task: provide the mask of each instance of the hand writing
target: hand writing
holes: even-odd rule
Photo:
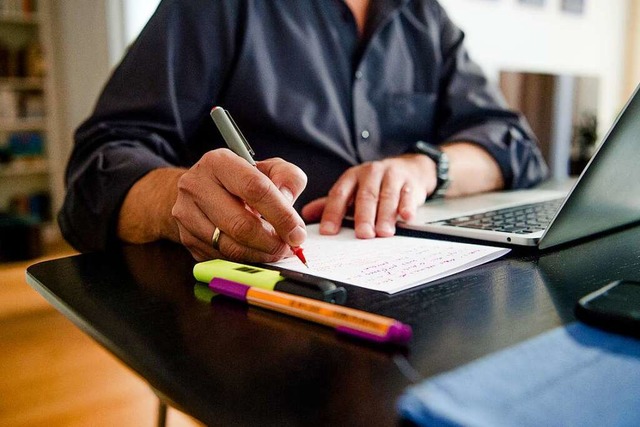
[[[291,205],[306,186],[307,177],[298,167],[281,159],[271,159],[258,162],[257,169],[227,149],[218,149],[206,153],[194,166],[181,176],[178,182],[178,196],[171,212],[179,228],[180,241],[198,261],[221,256],[235,261],[272,262],[291,255],[290,246],[300,246],[306,237],[304,222]],[[212,237],[217,226],[220,232],[216,251],[212,244]]]

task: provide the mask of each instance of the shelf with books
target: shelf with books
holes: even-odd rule
[[[37,131],[44,131],[46,128],[46,121],[42,118],[14,119],[10,120],[0,119],[0,133],[5,132],[14,132]]]
[[[13,12],[4,12],[0,14],[0,24],[13,25],[38,26],[39,22],[38,16],[34,15],[24,15],[20,12],[15,13]]]
[[[44,91],[44,77],[32,76],[18,77],[12,76],[14,77],[0,77],[0,87],[5,88],[16,91],[35,90]]]
[[[38,23],[38,0],[0,0],[0,23],[11,24],[21,24],[34,25]]]
[[[34,157],[30,158],[16,159],[3,164],[0,162],[0,177],[4,178],[15,177],[26,177],[36,175],[46,175],[49,171],[49,167],[47,159],[43,157]]]
[[[42,43],[50,40],[50,22],[46,20],[49,13],[49,0],[0,0],[0,212],[19,215],[26,215],[44,224],[52,218],[51,193],[53,164],[49,155],[56,150],[49,146],[53,141],[50,92],[52,86],[49,63],[45,54],[51,45]]]
[[[39,121],[43,121],[46,113],[45,108],[45,92],[42,77],[0,77],[0,124],[2,124],[0,130],[7,130],[5,126],[13,127],[20,124],[19,128],[31,126]]]

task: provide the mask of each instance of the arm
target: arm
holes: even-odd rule
[[[203,134],[201,124],[206,119],[212,102],[218,95],[234,54],[235,30],[241,4],[237,1],[220,1],[204,7],[197,1],[162,1],[157,11],[107,83],[91,116],[78,129],[66,176],[67,194],[58,219],[65,238],[80,251],[103,249],[117,242],[120,207],[127,197],[137,203],[155,205],[154,196],[162,190],[166,182],[158,182],[159,188],[141,191],[133,186],[158,168],[188,168],[216,142],[215,136]],[[153,234],[155,230],[137,230],[138,234]]]
[[[134,243],[144,243],[161,239],[169,239],[183,244],[198,261],[220,256],[239,261],[266,262],[276,261],[291,254],[289,246],[301,246],[306,236],[304,223],[291,205],[306,186],[306,177],[300,169],[280,159],[272,159],[258,162],[255,168],[227,149],[220,149],[207,152],[191,169],[173,168],[155,169],[136,182],[129,191],[120,210],[117,229],[120,239]],[[213,248],[211,240],[215,226],[222,231],[217,250]]]
[[[171,215],[171,211],[177,199],[179,178],[187,171],[181,168],[159,168],[152,171],[136,182],[127,193],[119,213],[117,231],[118,237],[124,241],[132,243],[145,243],[162,239],[166,239],[179,242],[179,232],[177,224]],[[154,215],[148,215],[151,211]]]
[[[489,191],[493,191],[503,189],[505,185],[503,176],[497,161],[485,150],[476,144],[461,142],[457,142],[444,145],[441,149],[449,156],[450,166],[450,175],[452,179],[451,185],[447,190],[446,197],[459,197]]]

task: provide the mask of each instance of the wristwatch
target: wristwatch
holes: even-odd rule
[[[447,155],[438,147],[432,144],[427,143],[423,141],[418,141],[413,146],[411,152],[425,155],[435,162],[436,166],[437,183],[434,191],[429,198],[439,198],[444,196],[451,183],[451,179],[449,175],[449,160]]]

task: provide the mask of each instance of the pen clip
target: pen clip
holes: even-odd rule
[[[255,153],[245,137],[228,111],[228,110],[224,109],[224,111],[226,115],[232,124],[236,131],[240,137],[243,143],[247,149],[252,158],[255,156]]]

